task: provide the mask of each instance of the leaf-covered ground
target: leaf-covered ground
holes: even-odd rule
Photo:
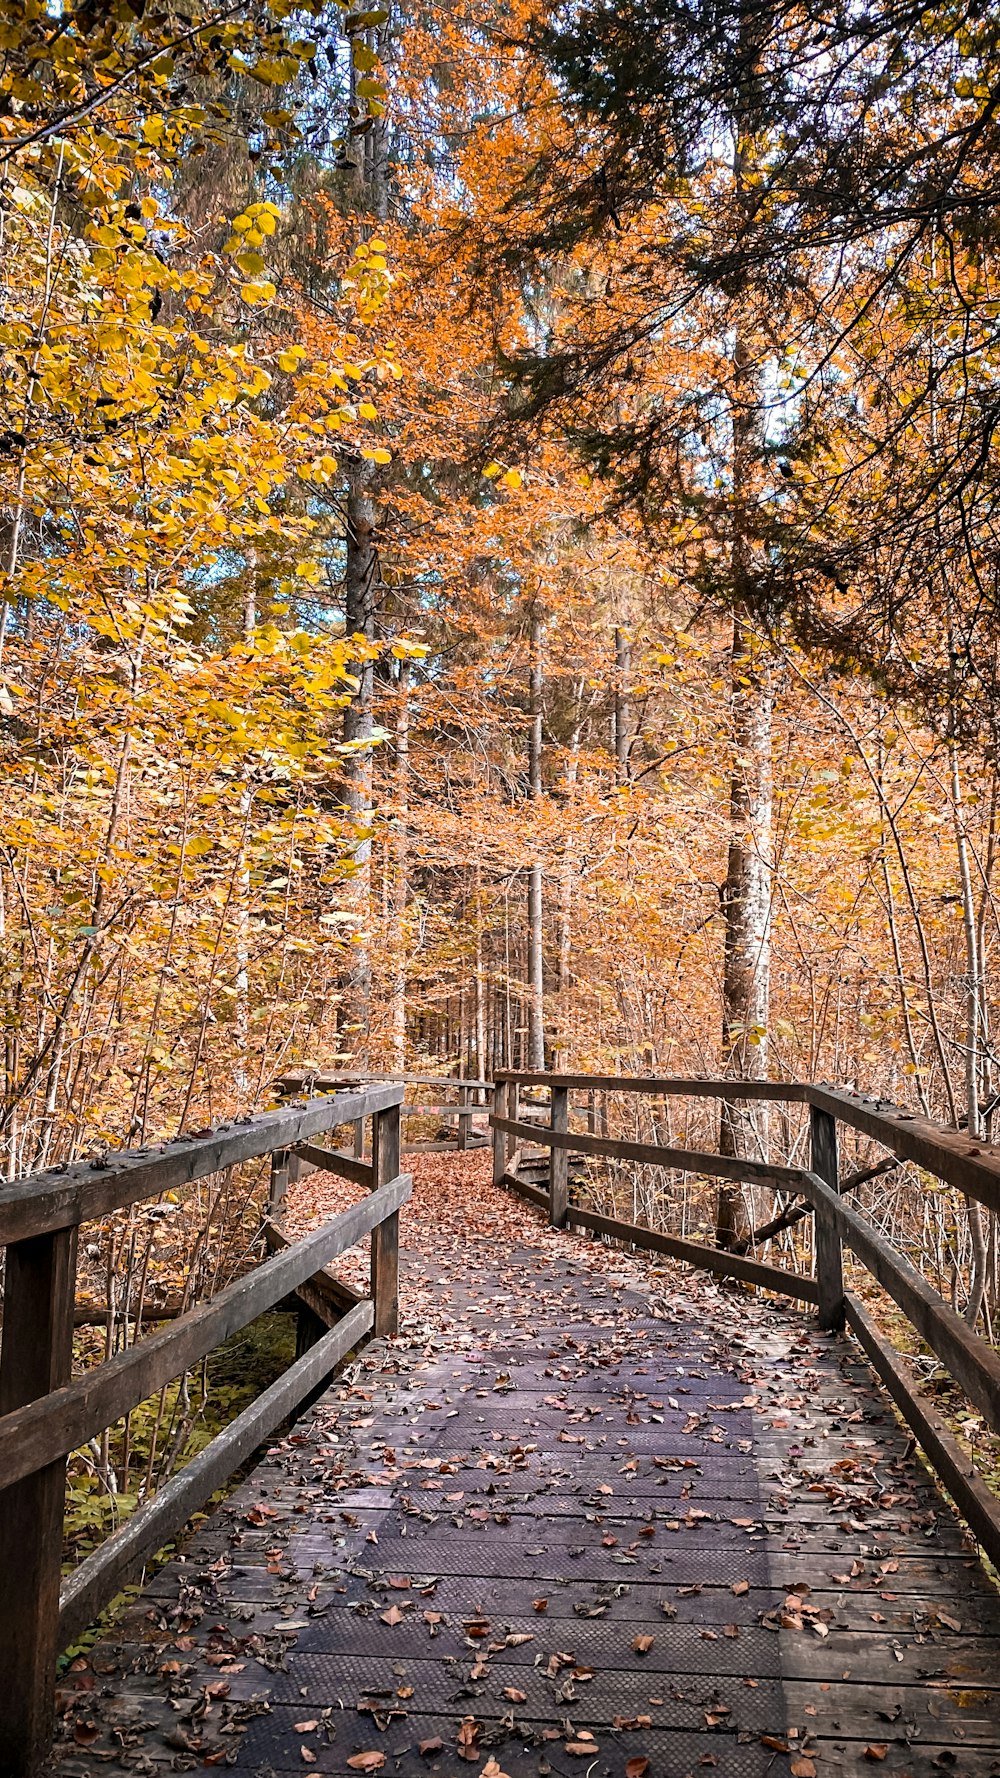
[[[358,1773],[606,1778],[757,1778],[871,1771],[984,1778],[1000,1769],[1000,1603],[849,1343],[818,1335],[808,1317],[545,1227],[538,1213],[491,1187],[486,1155],[420,1157],[414,1199],[404,1215],[403,1330],[399,1341],[372,1346],[193,1539],[185,1560],[164,1568],[113,1637],[66,1677],[59,1773],[93,1773],[100,1763],[147,1773],[229,1764],[245,1774]],[[289,1212],[298,1229],[342,1206],[351,1190],[315,1174],[296,1188]]]

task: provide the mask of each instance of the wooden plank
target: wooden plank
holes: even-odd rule
[[[516,1173],[505,1172],[500,1183],[513,1190],[518,1194],[547,1212],[549,1208],[549,1197],[546,1191],[519,1177]]]
[[[819,1325],[829,1331],[842,1331],[845,1323],[845,1303],[842,1246],[836,1226],[824,1215],[817,1210],[814,1226],[816,1273],[819,1290]],[[839,1192],[839,1169],[836,1119],[826,1110],[813,1106],[810,1110],[811,1161],[813,1170],[834,1191]]]
[[[842,1122],[869,1135],[900,1156],[911,1161],[996,1211],[1000,1211],[1000,1147],[971,1141],[966,1133],[951,1130],[883,1101],[829,1086],[813,1085],[806,1088],[809,1102],[832,1113]]]
[[[815,1207],[821,1205],[845,1242],[899,1306],[994,1428],[1000,1431],[1000,1353],[979,1338],[943,1300],[926,1279],[904,1256],[896,1252],[874,1227],[814,1173],[803,1173],[801,1189]]]
[[[56,1167],[0,1188],[0,1245],[106,1216],[116,1209],[185,1185],[225,1168],[258,1158],[363,1115],[400,1102],[402,1087],[387,1085],[329,1097],[318,1097],[299,1107],[288,1106],[242,1123],[222,1126],[201,1137],[180,1138],[152,1151],[122,1151],[110,1155],[105,1163],[80,1162],[62,1169]]]
[[[374,1331],[377,1337],[393,1337],[399,1332],[399,1211],[380,1221],[372,1233],[371,1256],[371,1293],[375,1307]],[[394,1178],[399,1172],[401,1124],[398,1106],[377,1114],[373,1121],[373,1168],[376,1183]]]
[[[972,1462],[933,1405],[920,1393],[918,1381],[904,1358],[885,1340],[854,1293],[846,1296],[847,1321],[875,1369],[976,1538],[994,1565],[1000,1567],[1000,1501],[977,1473]]]
[[[549,1210],[551,1227],[560,1228],[565,1225],[569,1199],[567,1148],[553,1141],[549,1150]],[[554,1137],[568,1132],[569,1112],[569,1089],[554,1084],[551,1090],[550,1128]]]
[[[283,1091],[300,1091],[304,1089],[324,1091],[362,1085],[369,1082],[381,1083],[386,1082],[433,1088],[445,1091],[462,1087],[492,1093],[495,1083],[489,1080],[441,1075],[426,1075],[395,1073],[350,1074],[316,1074],[304,1071],[289,1071],[274,1084]]]
[[[648,1250],[661,1252],[718,1275],[727,1276],[807,1302],[818,1302],[819,1290],[816,1281],[728,1252],[617,1220],[589,1210],[571,1206],[568,1215],[569,1224],[580,1226]]]
[[[45,1466],[17,1477],[2,1464],[0,1470],[9,1482],[0,1493],[0,1668],[0,1771],[6,1774],[33,1772],[46,1756],[54,1726],[53,1702],[58,1644],[56,1629],[65,1500],[65,1455],[51,1452]],[[7,1251],[4,1290],[5,1319],[0,1357],[0,1412],[9,1415],[68,1383],[72,1370],[77,1233],[73,1228],[12,1245]]]
[[[312,1143],[300,1142],[295,1145],[294,1152],[299,1161],[305,1163],[308,1170],[321,1170],[344,1178],[369,1190],[374,1188],[374,1171],[371,1163],[362,1162],[342,1150],[331,1150]],[[298,1177],[305,1176],[301,1170]]]
[[[75,1449],[158,1390],[315,1273],[329,1260],[346,1251],[387,1217],[395,1214],[412,1193],[409,1176],[400,1176],[188,1313],[75,1381],[0,1418],[0,1472],[13,1482]]]
[[[289,1149],[280,1147],[271,1154],[268,1199],[268,1214],[273,1216],[279,1213],[280,1207],[286,1195],[289,1177]]]
[[[648,1164],[711,1176],[778,1184],[787,1190],[799,1191],[802,1172],[799,1168],[761,1163],[737,1157],[729,1157],[661,1145],[654,1145],[567,1132],[552,1131],[549,1127],[506,1118],[500,1119],[491,1113],[490,1125],[544,1147],[558,1146],[581,1154]]]
[[[326,1326],[333,1327],[344,1314],[366,1298],[342,1280],[325,1270],[320,1270],[297,1286],[295,1294],[326,1321]],[[282,1251],[295,1244],[279,1225],[268,1220],[261,1231],[270,1252]]]
[[[796,1082],[753,1082],[705,1077],[627,1077],[519,1072],[504,1070],[497,1073],[497,1084],[504,1081],[530,1087],[550,1087],[553,1083],[574,1090],[616,1091],[657,1096],[681,1096],[806,1103],[811,1090],[807,1084]]]
[[[502,1183],[507,1169],[506,1162],[506,1136],[502,1128],[491,1117],[492,1133],[492,1161],[493,1183],[498,1186]],[[508,1107],[508,1088],[505,1081],[498,1081],[495,1092],[496,1115],[499,1119],[501,1124],[506,1120]]]
[[[337,1365],[362,1341],[373,1325],[373,1304],[364,1299],[290,1367],[177,1474],[168,1481],[148,1503],[138,1509],[122,1529],[86,1558],[68,1579],[58,1600],[58,1647],[65,1647],[89,1624],[157,1549],[162,1547],[304,1399],[330,1376]]]

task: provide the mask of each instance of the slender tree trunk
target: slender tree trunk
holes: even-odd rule
[[[726,1073],[743,1080],[767,1079],[772,887],[772,704],[768,665],[754,645],[742,614],[736,613],[733,632],[731,705],[734,749],[730,804],[730,838],[723,908],[725,931],[723,1002],[723,1059]],[[752,1155],[764,1152],[766,1126],[763,1110],[733,1102],[722,1102],[719,1151],[726,1155]],[[742,1193],[738,1187],[724,1186],[719,1191],[717,1230],[718,1244],[726,1246],[741,1233]]]
[[[340,1025],[342,1046],[356,1066],[368,1065],[372,975],[369,930],[371,910],[371,828],[373,816],[373,771],[370,744],[373,731],[374,666],[371,659],[359,659],[355,668],[359,688],[344,712],[343,739],[358,749],[347,757],[347,807],[356,832],[350,898],[354,919],[352,956],[343,980]],[[376,638],[377,617],[383,591],[378,550],[378,465],[359,457],[347,465],[345,564],[345,632],[370,645]],[[354,170],[355,198],[359,214],[375,223],[384,221],[388,211],[387,133],[384,120],[367,117],[367,105],[357,94],[357,71],[352,58],[348,155]],[[365,42],[378,53],[384,52],[384,33],[366,32]]]
[[[544,1006],[543,899],[542,863],[537,854],[528,871],[527,942],[528,1026],[528,1070],[545,1071]],[[539,613],[534,607],[531,620],[530,649],[529,791],[537,812],[540,812],[542,793],[542,702],[543,680],[542,651],[542,625]]]
[[[400,1071],[404,1070],[406,1057],[406,1008],[407,1002],[406,913],[408,894],[409,855],[408,832],[409,786],[409,693],[410,663],[404,658],[399,664],[397,721],[396,726],[396,805],[393,833],[392,924],[391,933],[392,973],[391,1007],[391,1034],[393,1066]]]
[[[966,1126],[970,1139],[977,1142],[983,1134],[980,1110],[980,1068],[984,989],[978,941],[978,928],[957,743],[952,738],[949,749],[952,812],[959,870],[966,955],[966,1025],[965,1040]],[[988,1250],[981,1206],[975,1198],[965,1198],[972,1251],[972,1265],[966,1319],[970,1326],[975,1326],[983,1306],[988,1274]]]
[[[623,783],[629,777],[631,738],[631,712],[629,687],[631,671],[631,641],[627,631],[618,625],[615,630],[615,667],[614,696],[612,716],[612,735],[618,780]]]

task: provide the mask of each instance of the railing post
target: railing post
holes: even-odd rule
[[[7,1778],[24,1778],[40,1769],[48,1753],[53,1731],[66,1463],[62,1458],[0,1492],[0,1675],[0,1769]],[[7,1247],[2,1348],[0,1352],[0,1414],[5,1414],[71,1381],[77,1236],[74,1228],[13,1243]]]
[[[507,1089],[507,1109],[506,1116],[512,1121],[516,1122],[520,1121],[521,1106],[521,1091],[519,1081],[508,1082]],[[505,1172],[508,1168],[511,1160],[516,1151],[517,1137],[508,1133],[505,1137]]]
[[[289,1149],[273,1150],[270,1160],[270,1176],[268,1200],[268,1215],[273,1220],[277,1215],[286,1195],[289,1178]]]
[[[376,1337],[396,1335],[399,1327],[399,1299],[398,1276],[399,1254],[399,1217],[397,1211],[371,1232],[371,1289],[374,1306],[373,1332]],[[400,1173],[401,1125],[400,1105],[396,1104],[373,1115],[372,1156],[375,1189],[395,1179]]]
[[[550,1225],[555,1228],[562,1228],[566,1221],[568,1208],[568,1174],[569,1154],[567,1148],[552,1146],[549,1152]],[[553,1133],[564,1133],[568,1131],[569,1092],[567,1088],[553,1084],[550,1088],[551,1109],[550,1114],[550,1127]]]
[[[817,1205],[814,1214],[814,1233],[816,1272],[819,1294],[818,1320],[821,1328],[832,1331],[843,1331],[846,1318],[842,1247],[839,1233]],[[810,1107],[811,1169],[835,1192],[839,1190],[838,1141],[836,1118],[826,1110]]]
[[[502,1130],[493,1128],[493,1182],[495,1186],[501,1186],[506,1170],[506,1135]],[[503,1080],[498,1080],[494,1083],[493,1104],[493,1113],[496,1118],[503,1118],[507,1117],[508,1083]]]
[[[458,1143],[458,1150],[463,1151],[468,1150],[471,1125],[471,1113],[469,1109],[469,1088],[460,1085],[459,1090]]]

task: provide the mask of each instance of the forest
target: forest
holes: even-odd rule
[[[978,1],[802,7],[787,0],[440,0],[403,4],[32,3],[0,7],[0,873],[3,1159],[7,1178],[158,1141],[261,1107],[289,1070],[491,1075],[505,1069],[826,1081],[857,1087],[990,1142],[1000,1098],[995,961],[1000,943],[1000,547],[994,503],[1000,471],[1000,17]],[[990,1339],[1000,1304],[996,1217],[904,1167],[875,1177],[866,1207]],[[186,1236],[161,1253],[144,1212],[113,1218],[87,1251],[106,1284],[145,1264],[189,1296],[242,1252],[234,1205],[199,1197]],[[726,1107],[655,1137],[751,1157],[780,1140]],[[751,1238],[754,1207],[730,1194],[715,1212],[723,1243]],[[653,1222],[673,1209],[653,1191],[641,1206]]]

